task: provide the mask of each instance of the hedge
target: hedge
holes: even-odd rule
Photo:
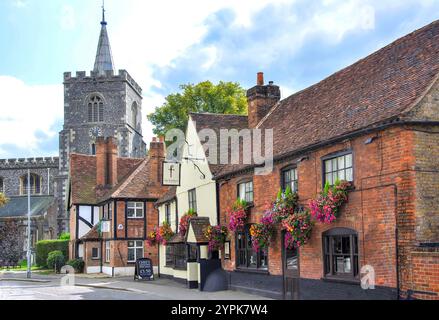
[[[36,264],[40,267],[47,267],[47,259],[50,252],[55,251],[60,251],[63,253],[64,257],[68,257],[68,248],[69,240],[43,240],[36,243]]]

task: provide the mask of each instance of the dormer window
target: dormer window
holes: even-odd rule
[[[104,115],[104,104],[102,98],[96,95],[95,95],[90,98],[90,99],[88,103],[88,122],[103,122],[104,120],[103,113]]]

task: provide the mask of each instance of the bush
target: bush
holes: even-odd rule
[[[20,260],[18,264],[19,266],[19,267],[23,268],[27,268],[27,259],[22,259],[24,260]]]
[[[62,252],[58,250],[57,251],[53,251],[48,254],[47,263],[48,268],[51,269],[55,269],[56,272],[60,272],[61,268],[65,265],[65,258]]]
[[[45,240],[37,242],[36,247],[36,264],[40,267],[47,267],[47,260],[49,253],[49,252],[56,251],[61,251],[64,256],[64,257],[68,257],[68,247],[69,241],[67,240]]]
[[[61,240],[70,240],[70,233],[64,232],[65,233],[61,233],[58,239]]]
[[[75,269],[75,273],[83,273],[85,263],[84,263],[83,259],[79,259],[81,258],[77,259],[69,260],[66,264],[73,267]]]

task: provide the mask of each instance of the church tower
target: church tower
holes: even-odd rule
[[[101,27],[94,67],[88,76],[84,71],[77,72],[73,77],[71,72],[64,73],[64,124],[59,139],[59,169],[58,190],[60,198],[60,215],[65,215],[58,220],[63,221],[62,229],[67,230],[66,194],[69,166],[69,154],[74,153],[94,155],[96,151],[96,138],[101,137],[116,137],[118,145],[119,157],[126,157],[141,158],[146,156],[146,145],[143,140],[141,127],[142,111],[142,89],[125,70],[115,71],[107,29],[107,23],[105,19],[105,9],[103,8]]]

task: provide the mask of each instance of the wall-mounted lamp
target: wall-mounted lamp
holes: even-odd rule
[[[364,144],[367,145],[371,144],[374,140],[378,138],[378,136],[373,136],[375,137],[371,137],[365,140]]]
[[[297,164],[298,164],[307,160],[309,160],[309,157],[307,156],[305,157],[303,157],[298,160],[297,159]]]

